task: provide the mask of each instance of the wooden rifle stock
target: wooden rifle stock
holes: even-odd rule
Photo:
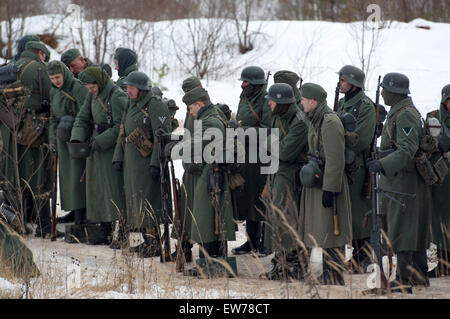
[[[337,84],[335,91],[334,107],[333,110],[335,112],[339,111],[338,110],[339,99],[340,87],[340,81],[338,81]]]

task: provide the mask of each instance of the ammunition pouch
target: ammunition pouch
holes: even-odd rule
[[[41,113],[40,115],[35,115],[32,113],[26,113],[23,121],[19,129],[17,136],[17,142],[18,144],[33,148],[37,148],[41,146],[44,141],[44,137],[45,125],[48,118],[45,117],[45,113]]]
[[[433,166],[427,156],[426,153],[420,152],[419,151],[414,158],[415,166],[417,170],[417,171],[424,181],[426,185],[432,185],[438,182],[439,179],[434,170]]]
[[[444,183],[444,180],[447,175],[449,170],[444,157],[443,156],[439,156],[436,158],[431,160],[431,164],[433,165],[433,168],[439,180],[435,183],[440,185]]]
[[[153,145],[152,143],[148,138],[145,132],[140,128],[136,128],[126,139],[127,143],[132,143],[144,158],[148,157],[152,152]]]
[[[72,127],[75,120],[72,116],[68,115],[62,117],[57,127],[57,130],[56,134],[57,138],[63,143],[70,141]]]

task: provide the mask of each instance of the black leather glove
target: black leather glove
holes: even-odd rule
[[[323,190],[322,200],[322,204],[324,208],[329,208],[333,207],[333,197],[337,195],[339,193],[335,193]]]
[[[367,166],[368,168],[371,173],[380,173],[385,174],[384,168],[379,160],[373,159],[374,160],[370,160],[367,162]]]
[[[238,124],[237,120],[230,120],[229,122],[228,120],[227,127],[235,129],[239,128],[239,122]]]
[[[154,180],[158,180],[160,177],[160,168],[155,166],[150,166],[150,171],[151,175]]]
[[[119,161],[115,161],[117,162],[113,162],[113,165],[114,169],[120,172],[124,171],[123,170],[123,162]]]
[[[99,144],[98,144],[95,140],[91,142],[90,147],[92,151],[92,152],[97,151],[101,151],[101,148]]]

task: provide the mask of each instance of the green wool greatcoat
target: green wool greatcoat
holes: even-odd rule
[[[450,174],[447,174],[442,185],[432,185],[432,199],[433,205],[431,241],[437,245],[441,249],[450,250]],[[448,130],[450,130],[450,113],[442,103],[440,109],[427,114],[427,119],[430,117],[436,117],[443,127],[445,125]],[[448,152],[443,155],[450,172],[450,152]]]
[[[371,199],[362,195],[362,191],[368,170],[366,167],[366,163],[370,156],[370,145],[375,131],[376,121],[375,106],[362,90],[346,101],[343,97],[339,102],[338,115],[349,113],[354,114],[357,119],[355,132],[358,136],[358,141],[356,145],[351,148],[355,153],[359,160],[360,164],[360,168],[355,177],[354,182],[349,185],[352,208],[352,216],[353,240],[369,238],[372,227],[372,221],[369,217],[366,227],[363,227],[363,221],[366,213],[371,210]]]
[[[60,119],[64,116],[71,116],[75,119],[85,101],[89,96],[89,90],[77,80],[69,70],[64,67],[63,71],[64,85],[60,88],[53,87],[50,92],[51,98],[51,113],[49,130],[50,140],[55,140],[58,159],[59,177],[59,192],[61,203],[61,209],[67,211],[80,209],[86,207],[86,190],[85,181],[80,182],[86,166],[86,159],[80,159],[72,158],[69,153],[67,144],[59,140],[56,135],[57,129]]]
[[[138,68],[136,64],[132,64],[134,65],[131,65],[127,68],[124,71],[122,76],[117,80],[115,84],[121,88],[125,93],[127,89],[127,85],[123,82],[125,82],[127,77],[130,73],[134,71],[138,71]]]
[[[388,235],[394,252],[411,251],[420,251],[428,248],[429,242],[429,226],[431,222],[431,188],[425,184],[415,168],[414,157],[418,150],[420,140],[423,135],[420,116],[415,109],[411,98],[407,97],[392,106],[388,113],[386,122],[382,131],[380,151],[391,149],[396,144],[396,150],[380,160],[385,173],[380,176],[380,187],[385,190],[413,194],[417,194],[415,199],[408,196],[393,195],[407,206],[403,209],[399,204],[383,196],[382,200],[383,208],[387,214],[387,221]]]
[[[93,97],[91,105],[90,98],[86,100],[76,118],[72,131],[71,140],[77,140],[82,142],[89,141],[96,141],[102,150],[93,152],[86,160],[86,182],[87,220],[95,222],[111,222],[117,220],[124,215],[125,202],[123,188],[123,174],[115,170],[112,165],[112,159],[118,136],[122,115],[128,102],[128,96],[121,90],[117,88],[113,93],[114,84],[110,79],[103,90]],[[109,112],[104,109],[107,108],[107,99],[111,93],[110,105],[110,111],[112,115],[112,127],[107,129],[101,134],[96,130],[91,131],[91,120],[96,124],[107,123]]]
[[[300,213],[300,239],[304,242],[307,247],[314,247],[329,248],[342,247],[346,244],[351,244],[352,238],[352,231],[351,208],[350,194],[346,175],[344,171],[345,165],[345,160],[344,156],[345,146],[344,129],[341,121],[337,115],[328,107],[326,101],[319,104],[316,108],[304,117],[309,126],[308,139],[309,153],[314,155],[318,153],[321,160],[325,162],[323,173],[323,184],[321,188],[313,187],[311,188],[303,187],[301,196]],[[323,191],[339,193],[337,196],[337,204],[338,224],[340,232],[338,236],[334,235],[334,225],[332,208],[324,208],[322,202]],[[321,127],[321,133],[319,137],[319,127]]]
[[[125,191],[126,207],[126,221],[130,228],[134,229],[155,227],[161,223],[161,210],[162,206],[161,197],[160,179],[154,180],[151,175],[150,166],[154,166],[159,168],[159,149],[156,143],[155,136],[155,131],[160,128],[169,133],[171,124],[169,110],[159,97],[152,95],[151,90],[144,93],[141,99],[137,101],[130,100],[122,119],[126,136],[130,135],[135,129],[139,128],[143,130],[153,145],[153,151],[145,158],[132,143],[126,142],[123,149],[120,136],[118,137],[112,162],[123,162],[123,171]]]
[[[228,177],[226,173],[224,175],[224,190],[221,194],[219,201],[219,235],[214,235],[215,212],[212,197],[208,190],[207,181],[207,175],[212,165],[204,163],[200,176],[198,176],[194,186],[193,211],[190,235],[193,241],[199,243],[207,243],[219,240],[224,240],[231,241],[235,240],[235,225],[233,221],[233,213],[230,190],[228,184]],[[219,114],[213,105],[202,107],[198,120],[202,122],[202,133],[191,137],[191,139],[184,142],[189,148],[194,149],[195,142],[202,146],[202,153],[211,141],[203,138],[203,134],[210,128],[218,129],[225,137],[225,126],[219,118]],[[191,163],[186,166],[191,166]]]
[[[260,198],[263,189],[266,182],[267,176],[260,172],[261,165],[258,158],[258,163],[249,163],[249,145],[246,141],[245,150],[245,157],[246,161],[240,173],[245,181],[243,189],[234,191],[237,208],[235,215],[236,220],[241,220],[262,221],[264,218],[261,212],[265,213],[265,207]],[[241,127],[245,130],[249,128],[255,128],[258,133],[258,128],[270,128],[272,113],[268,101],[265,97],[267,93],[265,84],[258,93],[248,100],[242,92],[236,116],[236,120],[241,123]]]
[[[183,221],[185,235],[189,237],[191,229],[195,185],[202,172],[202,168],[197,171],[190,169],[194,166],[185,165],[183,162],[184,171],[182,179],[181,193],[180,204],[180,214]],[[184,138],[186,138],[187,131],[192,135],[194,131],[194,117],[189,113],[189,109],[187,109],[184,125],[185,133]],[[222,120],[222,121],[226,121],[226,118],[222,111],[214,104],[214,109],[216,110],[217,114]]]
[[[277,114],[272,117],[272,131],[277,128],[279,132],[278,151],[278,158],[272,160],[279,160],[279,168],[277,172],[270,176],[270,183],[272,194],[273,203],[280,210],[276,212],[270,211],[268,221],[269,227],[279,240],[283,248],[287,250],[296,248],[295,237],[283,223],[277,223],[283,220],[279,214],[283,213],[289,226],[294,230],[298,229],[298,222],[301,187],[297,178],[301,164],[307,160],[308,146],[308,127],[304,119],[304,113],[299,110],[296,103],[290,105],[288,111],[282,115]],[[271,240],[266,231],[264,247],[271,248]],[[268,146],[276,142],[269,137],[268,142]],[[271,157],[275,157],[273,151]]]
[[[16,146],[19,160],[18,167],[21,187],[26,187],[24,181],[28,183],[32,191],[37,198],[41,195],[51,190],[51,164],[49,150],[47,145],[48,141],[48,120],[38,123],[45,127],[43,134],[43,143],[36,147],[29,147],[22,145],[16,144],[12,133],[10,129],[2,124],[2,130],[4,158],[4,176],[7,190],[17,186],[15,172],[16,162],[14,157]],[[41,105],[41,93],[44,100],[49,101],[49,94],[52,84],[47,74],[45,65],[35,53],[26,49],[16,63],[18,70],[18,77],[30,91],[31,95],[24,103],[23,108],[28,110],[24,116],[29,116],[34,113],[38,117],[49,118],[50,110],[50,105]],[[40,91],[39,80],[39,69],[41,70],[42,78],[42,91]]]

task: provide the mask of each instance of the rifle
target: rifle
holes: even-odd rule
[[[389,285],[387,277],[383,269],[382,258],[383,254],[382,247],[383,243],[380,206],[380,200],[379,173],[370,173],[371,181],[372,211],[371,209],[373,225],[370,238],[370,242],[377,262],[379,267],[381,283],[381,289],[387,289]],[[381,82],[381,76],[379,76],[377,89],[375,106],[376,110],[376,125],[379,126],[379,101]],[[375,130],[371,145],[371,159],[377,159],[377,138],[378,138],[376,130]]]
[[[55,152],[53,156],[53,169],[52,190],[51,201],[52,199],[51,210],[51,234],[50,238],[52,242],[56,240],[56,226],[57,222],[56,217],[56,211],[57,189],[57,160],[58,160],[56,152]]]
[[[170,200],[169,196],[170,192],[169,181],[169,176],[168,163],[167,159],[164,155],[165,141],[165,136],[166,134],[163,129],[158,129],[155,133],[159,153],[160,173],[160,187],[162,203],[162,217],[164,228],[164,232],[162,237],[164,246],[161,252],[160,258],[160,262],[163,263],[167,261],[171,261],[171,256],[170,239],[169,228],[170,218],[169,214]]]
[[[381,76],[379,76],[378,81],[375,100],[376,122],[376,124],[374,136],[370,145],[371,152],[371,157],[374,158],[374,150],[376,153],[377,133],[379,130],[380,125],[383,125],[380,122],[379,102],[380,98]],[[361,196],[365,197],[370,200],[372,193],[372,185],[373,181],[372,180],[371,175],[368,170],[368,168],[366,168],[366,174],[361,194]]]
[[[214,235],[219,236],[221,232],[220,228],[220,217],[219,210],[220,212],[219,204],[221,195],[223,191],[223,187],[222,189],[224,179],[223,172],[219,167],[218,163],[214,163],[211,168],[211,169],[208,173],[208,189],[210,193],[212,200],[212,204],[214,208]],[[223,242],[223,238],[221,238],[222,243],[220,245],[223,250],[223,256],[226,257],[228,253],[224,249],[227,245]]]
[[[268,84],[268,81],[270,77],[271,73],[269,70],[266,78],[266,84]]]
[[[176,251],[176,271],[181,272],[184,270],[185,258],[183,251],[184,235],[184,226],[182,221],[180,212],[179,208],[180,190],[180,181],[176,178],[174,168],[173,162],[170,158],[170,171],[172,178],[171,177],[172,188],[172,192],[174,205],[175,217],[175,225],[178,236],[178,243]]]
[[[335,93],[334,106],[333,111],[336,112],[338,111],[339,94],[340,92],[340,79],[337,83],[336,90],[335,88]]]
[[[300,78],[299,90],[301,90],[303,82],[303,78]]]

